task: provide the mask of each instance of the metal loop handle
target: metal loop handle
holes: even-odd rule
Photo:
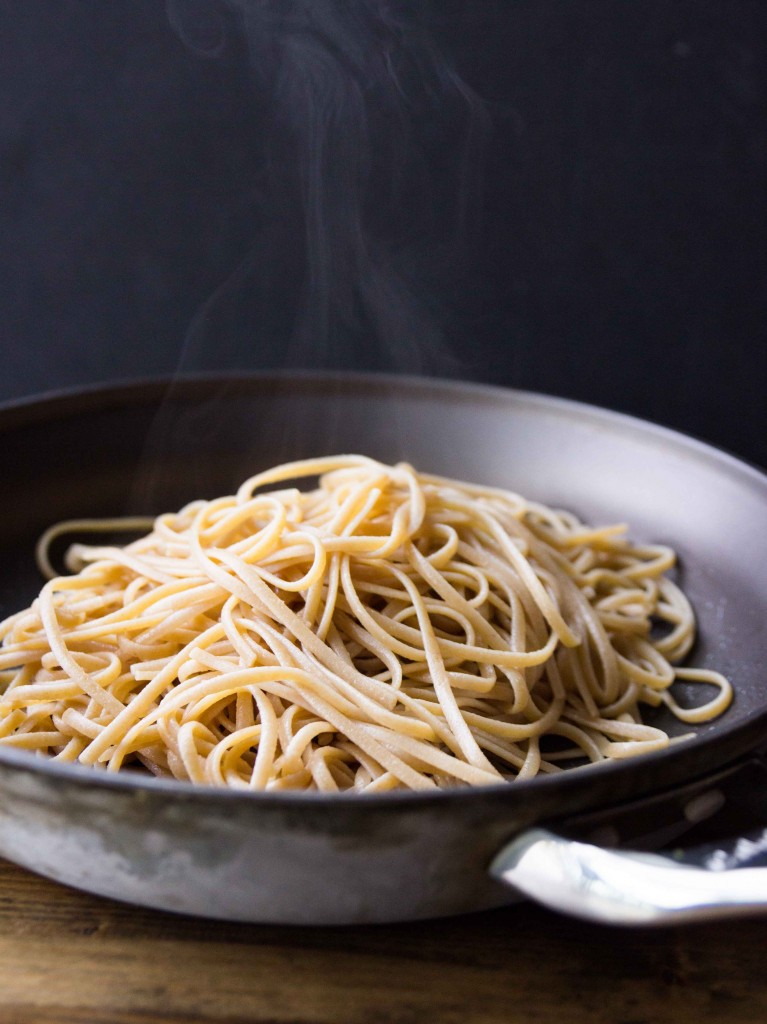
[[[767,866],[743,866],[764,860],[767,852],[767,829],[733,841],[670,856],[609,849],[566,839],[537,828],[522,834],[499,853],[489,868],[492,876],[549,908],[593,921],[621,925],[664,925],[767,912]]]

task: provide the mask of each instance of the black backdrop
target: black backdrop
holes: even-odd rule
[[[447,85],[420,67],[421,85],[387,115],[398,121],[398,158],[391,157],[371,99],[367,110],[368,184],[359,214],[376,242],[378,259],[396,266],[396,287],[381,286],[378,304],[399,310],[390,328],[371,325],[371,311],[327,318],[311,339],[323,288],[306,304],[306,268],[322,266],[306,251],[306,192],[301,183],[300,109],[286,129],[285,111],[269,99],[276,48],[265,42],[256,71],[230,9],[220,22],[207,16],[218,0],[174,0],[170,19],[163,0],[0,0],[0,327],[3,356],[0,400],[85,383],[212,367],[340,366],[441,373],[563,395],[640,415],[698,436],[767,465],[767,263],[765,226],[767,4],[760,0],[446,0],[411,5],[427,23],[420,26],[454,71]],[[325,167],[330,189],[343,192],[356,138],[344,136],[343,105],[329,119],[325,142],[352,147]],[[279,21],[299,0],[236,0]],[[355,0],[316,0],[316,9],[355,18]],[[302,75],[301,56],[282,76],[283,99]],[[409,349],[401,335],[423,330],[429,342]],[[330,214],[322,231],[332,251],[335,222]],[[331,255],[329,279],[346,272]],[[441,118],[440,102],[458,127]],[[304,308],[297,340],[297,308]]]

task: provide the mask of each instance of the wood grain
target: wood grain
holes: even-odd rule
[[[170,1024],[210,1022],[284,1024],[500,1024],[556,1021],[560,1024],[658,1024],[709,1021],[746,1024],[767,1020],[767,990],[764,966],[767,920],[751,920],[660,931],[605,929],[556,916],[531,905],[446,920],[385,927],[319,929],[239,925],[181,917],[126,906],[64,888],[0,860],[0,1021],[4,1024]]]

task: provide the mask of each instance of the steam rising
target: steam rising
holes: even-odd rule
[[[444,333],[452,314],[452,297],[460,283],[467,239],[477,215],[482,148],[488,125],[482,102],[457,73],[437,41],[430,5],[402,0],[166,0],[170,24],[184,44],[203,58],[222,58],[245,50],[255,106],[267,127],[258,214],[260,229],[248,255],[199,312],[188,333],[181,369],[209,368],[211,343],[217,364],[252,369],[265,365],[316,368],[358,367],[424,373],[450,373],[459,368],[447,355]],[[228,304],[235,306],[250,292],[250,309],[284,308],[283,328],[254,322],[251,347],[223,336],[219,322]]]

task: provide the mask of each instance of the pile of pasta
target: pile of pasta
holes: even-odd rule
[[[676,557],[668,547],[632,545],[622,524],[590,529],[572,515],[525,500],[514,493],[422,474],[406,464],[389,466],[362,456],[347,455],[282,465],[252,477],[232,496],[197,502],[153,520],[145,536],[124,546],[72,544],[66,558],[71,575],[53,576],[31,606],[0,624],[0,744],[112,771],[132,767],[197,784],[265,790],[381,791],[500,783],[558,771],[569,765],[629,757],[668,746],[668,734],[642,721],[641,706],[664,704],[684,722],[701,722],[720,714],[732,699],[729,681],[711,670],[675,668],[693,644],[696,623],[689,602],[668,576]],[[680,707],[669,689],[677,678],[705,682],[705,703]],[[39,548],[42,563],[53,536],[79,524],[64,524],[49,533]]]

